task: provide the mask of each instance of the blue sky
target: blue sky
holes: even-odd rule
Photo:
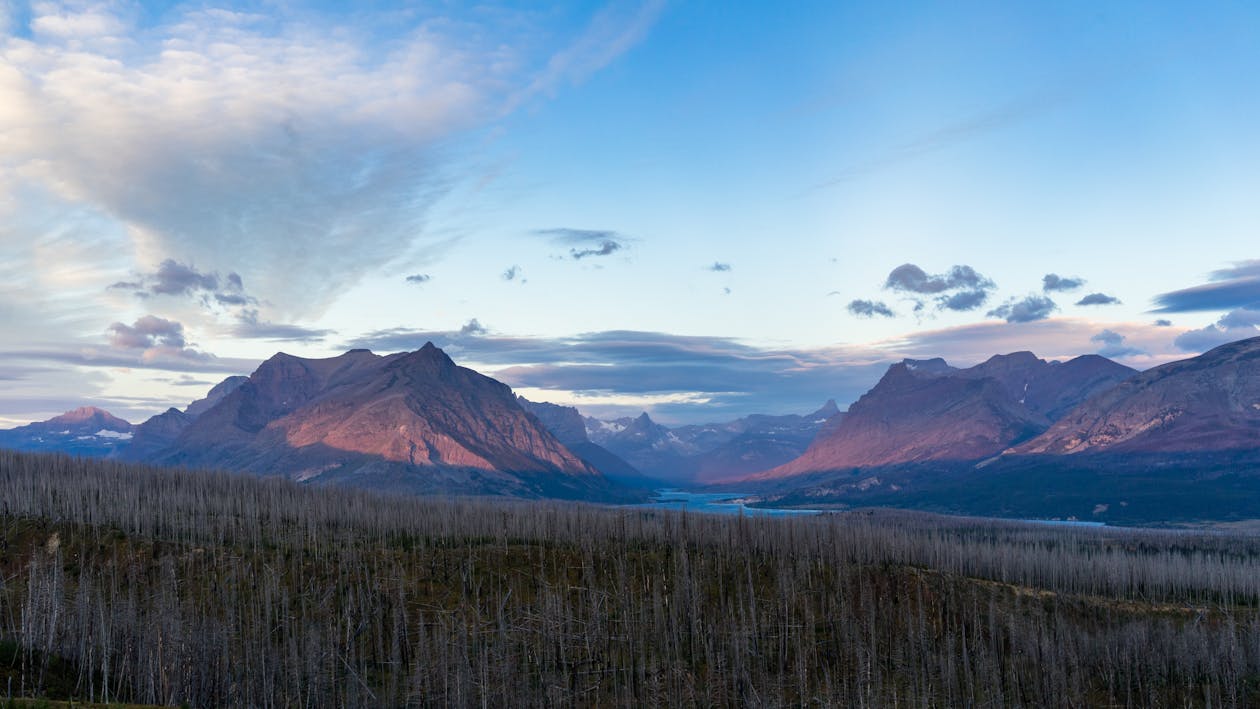
[[[531,398],[569,403],[602,416],[648,411],[665,421],[719,420],[751,412],[805,412],[832,396],[844,405],[863,393],[891,360],[940,355],[962,366],[1021,348],[1051,359],[1098,352],[1141,369],[1260,333],[1260,176],[1259,10],[1251,3],[568,3],[541,10],[532,5],[219,3],[46,2],[0,5],[0,424],[40,419],[87,402],[134,420],[198,397],[212,383],[278,351],[325,357],[357,345],[388,353],[434,340],[461,362],[503,379]]]

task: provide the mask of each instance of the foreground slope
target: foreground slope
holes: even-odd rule
[[[601,498],[611,493],[611,486],[597,470],[570,451],[535,418],[522,410],[508,386],[456,364],[431,342],[415,352],[381,356],[359,349],[329,359],[306,359],[280,353],[265,362],[245,381],[186,426],[172,444],[147,458],[151,462],[247,471],[305,481],[404,491]]]
[[[891,366],[879,383],[852,405],[844,419],[816,440],[801,457],[756,477],[765,480],[813,473],[936,461],[963,461],[984,459],[1045,431],[1056,417],[1097,392],[1107,389],[1135,374],[1134,370],[1093,354],[1065,362],[1047,362],[1026,351],[994,357],[969,369],[955,369],[940,359],[904,361]]]
[[[1081,530],[881,512],[784,519],[690,515],[660,510],[381,495],[258,479],[0,451],[0,685],[14,694],[206,707],[394,707],[411,706],[574,707],[821,706],[850,707],[1256,707],[1260,701],[1260,542],[1257,538],[1127,530]]]

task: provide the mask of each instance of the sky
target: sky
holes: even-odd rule
[[[458,362],[500,379],[528,398],[567,404],[603,418],[647,411],[667,424],[726,420],[750,413],[807,413],[833,397],[843,408],[871,387],[891,361],[940,356],[961,367],[1019,349],[1057,360],[1095,352],[1142,370],[1260,332],[1260,30],[1260,6],[1250,2],[868,3],[561,2],[553,4],[0,2],[0,426],[23,424],[90,403],[134,421],[198,398],[224,376],[247,373],[276,351],[321,358],[362,346],[384,354],[437,343]]]

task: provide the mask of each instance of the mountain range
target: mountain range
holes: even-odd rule
[[[751,415],[725,423],[692,425],[670,428],[654,422],[646,412],[638,416],[607,420],[585,417],[584,422],[589,439],[626,460],[645,475],[675,485],[703,484],[765,470],[795,459],[801,455],[824,427],[837,425],[844,417],[833,400],[828,400],[819,410],[805,415]]]
[[[906,360],[892,365],[872,389],[842,413],[832,400],[810,415],[751,415],[727,423],[666,427],[645,414],[608,421],[584,416],[575,408],[517,398],[506,385],[456,364],[431,342],[420,350],[383,356],[361,349],[320,360],[277,353],[248,377],[230,377],[184,409],[172,408],[136,426],[90,406],[44,421],[0,432],[0,446],[120,458],[157,464],[237,470],[321,484],[349,485],[396,492],[624,500],[643,499],[645,487],[715,485],[747,492],[768,505],[839,507],[881,505],[1005,515],[1059,515],[1114,521],[1177,514],[1260,517],[1260,337],[1140,373],[1095,354],[1057,363],[1026,352],[998,355],[970,368],[954,368],[941,359]]]
[[[1135,374],[1134,370],[1097,355],[1086,355],[1064,362],[1047,362],[1026,351],[993,357],[979,365],[964,369],[951,368],[943,359],[907,360],[891,366],[874,388],[860,398],[829,433],[818,437],[800,457],[757,476],[760,480],[837,470],[868,468],[929,461],[978,460],[1001,453],[1008,448],[1045,432],[1053,423],[1094,394],[1110,389]]]

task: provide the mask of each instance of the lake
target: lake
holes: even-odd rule
[[[738,501],[748,495],[741,493],[693,493],[672,489],[661,489],[656,491],[657,497],[650,502],[635,506],[661,509],[684,510],[689,512],[732,515],[762,516],[777,517],[821,514],[820,510],[810,510],[749,507]]]

